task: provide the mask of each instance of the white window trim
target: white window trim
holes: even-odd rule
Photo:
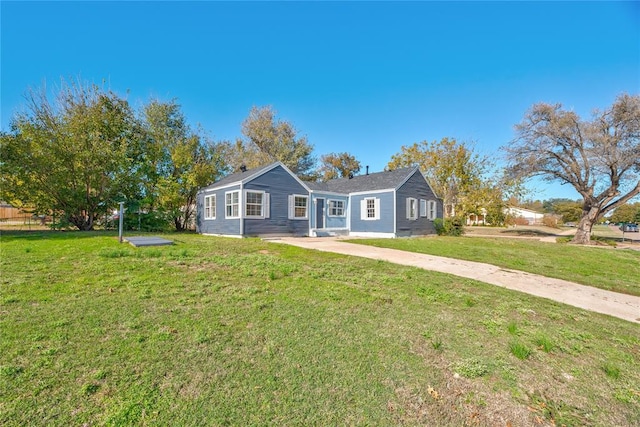
[[[380,199],[373,197],[368,197],[361,200],[361,220],[368,221],[380,220]],[[369,200],[373,200],[374,204],[374,217],[368,217],[368,209],[367,205]]]
[[[288,209],[289,213],[288,218],[294,220],[308,220],[309,216],[309,196],[300,194],[290,194],[289,197]],[[303,198],[306,200],[305,215],[304,217],[300,216],[295,216],[295,198]]]
[[[228,219],[239,219],[240,217],[242,201],[240,195],[240,190],[235,190],[231,191],[225,192],[225,218]],[[227,196],[234,193],[237,193],[238,197],[238,201],[237,203],[238,207],[237,212],[238,212],[237,216],[228,215],[228,207],[236,204],[232,202],[231,204],[227,203]],[[232,198],[233,200],[233,196],[231,196]],[[232,210],[233,212],[233,207]]]
[[[216,213],[217,205],[216,194],[212,194],[204,197],[204,213],[205,211],[204,218],[206,220],[215,220],[216,218]],[[207,202],[207,201],[213,199],[213,209],[209,209],[211,208],[210,203],[208,207]],[[207,216],[207,210],[209,210],[210,214],[211,215]]]
[[[418,199],[410,197],[406,199],[406,218],[413,221],[418,219]]]
[[[256,190],[245,190],[244,199],[244,204],[243,202],[245,218],[256,219],[263,219],[267,216],[265,214],[267,206],[265,202],[266,198],[266,194],[264,191]],[[254,193],[262,195],[260,208],[261,212],[260,215],[249,215],[247,211],[248,197],[248,193]]]
[[[346,215],[345,201],[343,200],[334,199],[330,199],[327,201],[328,209],[328,216],[331,217],[345,217]],[[336,202],[342,203],[342,214],[338,215],[339,214],[332,214],[332,203],[338,203]]]
[[[436,219],[437,217],[437,204],[435,200],[430,200],[426,203],[428,204],[427,209],[427,215],[428,219],[432,221]]]

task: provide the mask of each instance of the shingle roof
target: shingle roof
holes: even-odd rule
[[[259,175],[260,173],[269,169],[280,163],[278,161],[273,163],[269,164],[258,167],[257,168],[249,169],[243,172],[242,171],[238,172],[228,175],[220,180],[215,182],[204,188],[204,189],[208,189],[215,188],[235,183],[244,182],[248,179],[256,175]]]
[[[336,179],[325,182],[314,182],[304,181],[304,183],[311,191],[324,191],[344,194],[397,188],[401,184],[412,174],[417,170],[417,166],[393,170],[356,176],[352,178],[344,178]],[[241,172],[237,172],[227,176],[216,182],[204,188],[203,190],[210,189],[241,182],[245,182],[262,173],[280,164],[280,162],[277,162]]]
[[[325,182],[320,182],[304,181],[304,183],[310,190],[315,191],[330,191],[327,183]]]
[[[322,190],[340,193],[350,193],[381,190],[386,189],[395,189],[407,179],[410,175],[416,171],[417,167],[408,167],[394,170],[356,176],[350,179],[346,178],[337,179],[326,182],[326,189],[320,189]]]

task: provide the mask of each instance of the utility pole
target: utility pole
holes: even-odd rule
[[[119,242],[122,243],[123,241],[123,226],[124,206],[124,202],[119,202]]]

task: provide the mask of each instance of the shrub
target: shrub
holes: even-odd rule
[[[558,225],[558,217],[555,215],[549,214],[545,214],[542,220],[542,224],[545,226],[553,228],[559,228]]]
[[[445,218],[447,219],[436,218],[434,221],[434,226],[438,235],[451,236],[460,236],[464,234],[463,223],[462,219],[457,217],[452,218]]]
[[[134,212],[126,213],[124,217],[124,229],[132,231],[163,232],[171,230],[172,226],[170,218],[162,212],[154,211],[146,213],[140,213]]]

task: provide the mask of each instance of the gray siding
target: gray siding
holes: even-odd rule
[[[269,193],[270,203],[270,218],[260,219],[244,219],[244,235],[249,236],[272,235],[307,235],[309,227],[309,219],[304,220],[300,219],[292,220],[288,219],[288,199],[291,194],[308,195],[308,191],[293,177],[280,165],[244,185],[244,189],[259,190]],[[309,198],[308,205],[308,209],[311,209],[311,202]]]
[[[351,225],[350,231],[355,232],[367,232],[390,233],[394,232],[394,217],[393,191],[388,192],[367,194],[355,195],[351,196],[351,211],[350,215]],[[376,220],[361,220],[361,201],[366,198],[380,198],[380,219]]]
[[[396,192],[396,205],[397,219],[396,236],[407,236],[433,234],[436,233],[433,222],[426,217],[420,217],[420,199],[427,200],[435,200],[437,208],[437,217],[442,219],[442,202],[434,195],[426,181],[420,172],[416,171]],[[406,201],[408,197],[418,199],[417,206],[418,212],[418,216],[417,220],[411,220],[407,219]]]
[[[331,229],[346,229],[347,225],[348,201],[348,196],[344,195],[334,195],[318,193],[313,193],[312,207],[313,205],[313,200],[320,198],[324,199],[325,203],[324,222],[324,228]],[[341,200],[344,202],[345,210],[345,215],[341,217],[333,216],[329,216],[329,200]],[[312,215],[310,219],[312,227],[315,227],[316,222],[315,221],[316,210],[312,208]]]
[[[198,194],[197,200],[196,231],[199,233],[209,234],[236,235],[240,235],[240,219],[225,219],[225,193],[229,191],[239,190],[240,185],[234,186],[207,192],[202,192]],[[216,220],[204,220],[204,197],[212,194],[216,194]]]

